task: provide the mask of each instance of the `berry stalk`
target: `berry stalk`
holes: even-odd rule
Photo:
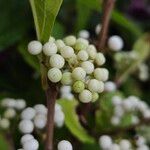
[[[53,150],[53,141],[54,125],[54,116],[55,104],[57,96],[58,91],[57,90],[57,86],[55,84],[51,83],[50,83],[46,91],[47,106],[48,110],[47,117],[46,135],[46,143],[45,150]]]
[[[98,41],[98,46],[97,44],[98,50],[102,50],[105,46],[107,37],[109,24],[112,10],[113,10],[114,5],[116,0],[106,0],[103,2],[104,4],[102,19],[102,28],[99,34]]]

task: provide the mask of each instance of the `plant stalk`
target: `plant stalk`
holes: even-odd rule
[[[49,86],[48,87],[45,92],[46,92],[47,106],[48,110],[47,117],[47,124],[46,128],[47,126],[46,133],[46,143],[45,150],[53,150],[53,143],[54,127],[54,120],[55,104],[58,92],[57,87],[55,84],[51,83],[47,85]]]
[[[99,51],[103,49],[105,46],[107,37],[109,24],[112,10],[113,10],[114,5],[116,0],[104,0],[103,8],[102,23],[102,27],[98,37],[98,41],[97,46]]]

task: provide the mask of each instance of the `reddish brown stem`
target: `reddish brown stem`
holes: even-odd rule
[[[105,46],[107,37],[109,24],[110,20],[111,14],[112,11],[114,6],[115,0],[104,0],[104,5],[102,19],[102,26],[98,39],[98,50],[102,50]]]
[[[53,150],[53,142],[54,126],[54,118],[55,104],[58,92],[57,87],[56,85],[51,83],[51,85],[50,83],[46,91],[47,105],[48,110],[47,119],[47,124],[46,139],[46,145],[45,150]]]

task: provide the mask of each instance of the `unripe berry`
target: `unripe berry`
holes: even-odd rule
[[[55,43],[59,51],[63,46],[64,48],[65,44],[62,40],[56,40]]]
[[[84,103],[90,103],[88,102],[92,101],[92,94],[88,89],[87,91],[86,89],[82,91],[79,95],[79,100]]]
[[[56,83],[60,81],[62,77],[62,72],[57,68],[51,68],[48,72],[48,77],[51,82]]]
[[[36,104],[34,107],[34,108],[36,112],[36,113],[46,115],[47,113],[47,108],[42,104]]]
[[[101,136],[99,140],[99,144],[102,149],[109,149],[110,148],[112,144],[112,140],[109,136],[105,135],[104,135],[102,136]]]
[[[60,51],[61,55],[65,58],[70,58],[74,56],[74,51],[72,47],[68,46],[65,46],[61,48]]]
[[[24,132],[24,134],[33,132],[34,126],[32,122],[33,121],[27,120],[22,120],[19,124],[19,129],[23,134]]]
[[[94,102],[98,100],[99,96],[100,95],[96,92],[92,92],[92,102]]]
[[[123,47],[124,43],[123,45],[123,41],[121,37],[116,35],[112,36],[111,36],[108,41],[108,47],[112,50],[116,51],[120,51]]]
[[[73,79],[78,80],[84,80],[86,76],[86,73],[83,68],[79,67],[75,68],[72,72],[72,75]]]
[[[86,61],[88,58],[89,57],[87,52],[84,50],[82,50],[78,52],[77,57],[78,59],[82,61]]]
[[[51,56],[50,59],[49,64],[50,62],[51,67],[54,67],[59,69],[63,68],[64,64],[65,64],[65,60],[64,59],[61,55],[57,54],[55,54]]]
[[[4,113],[4,117],[10,119],[15,117],[16,113],[16,111],[12,108],[8,108]]]
[[[97,80],[101,81],[105,81],[108,80],[109,73],[107,69],[103,68],[96,68],[94,71],[94,76]]]
[[[8,119],[4,118],[3,118],[1,119],[0,120],[0,128],[4,129],[8,129],[10,125],[10,123]]]
[[[83,91],[85,87],[84,83],[81,81],[76,81],[73,85],[73,90],[75,93],[79,93]]]
[[[99,53],[96,54],[95,61],[98,66],[100,66],[104,64],[106,60],[105,59],[104,55],[103,54],[99,52]]]
[[[88,54],[91,59],[95,59],[97,53],[96,49],[94,45],[89,45],[86,50]]]
[[[43,53],[47,56],[52,56],[52,55],[57,53],[57,47],[55,43],[51,42],[48,42],[44,44],[43,49]]]
[[[145,145],[142,145],[140,146],[135,150],[149,150],[149,146]]]
[[[39,146],[39,144],[37,140],[36,139],[32,139],[28,141],[23,144],[23,149],[26,150],[38,150]]]
[[[66,72],[62,74],[61,84],[62,83],[64,85],[71,85],[72,81],[72,74],[70,72]]]
[[[89,43],[88,42],[88,41],[82,38],[81,38],[77,39],[77,40],[75,44],[75,49],[76,51],[85,50],[87,47]]]
[[[29,134],[26,134],[22,136],[21,138],[21,142],[22,146],[25,142],[31,141],[30,140],[34,139],[33,135]]]
[[[39,129],[43,129],[46,125],[47,121],[46,115],[43,115],[39,114],[35,116],[34,121],[35,127]]]
[[[70,35],[70,36],[65,37],[64,40],[65,44],[69,46],[73,46],[76,42],[76,40],[75,36]]]
[[[34,118],[36,113],[34,109],[31,107],[27,107],[29,108],[24,109],[21,114],[21,118],[24,119],[29,119],[30,120]]]
[[[90,81],[89,79],[88,85],[88,89],[92,92],[97,92],[101,91],[101,85],[99,81],[95,79],[91,79]]]
[[[93,63],[90,62],[90,61],[86,61],[81,63],[81,67],[85,70],[87,74],[91,74],[94,70],[94,66]]]
[[[37,55],[41,53],[42,49],[42,44],[38,41],[31,41],[28,45],[28,49],[29,53],[33,55]]]
[[[86,30],[81,30],[78,35],[80,38],[88,39],[90,35],[90,33]]]
[[[58,150],[73,150],[72,145],[69,141],[63,140],[59,142],[58,145]]]

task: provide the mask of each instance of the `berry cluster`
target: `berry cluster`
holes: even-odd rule
[[[149,150],[149,148],[147,144],[146,146],[146,141],[144,137],[142,136],[137,135],[133,140],[131,143],[130,141],[126,139],[122,139],[117,142],[113,141],[113,140],[110,136],[106,135],[102,135],[99,139],[99,144],[102,149],[103,150],[129,150],[133,149],[140,150]]]
[[[37,150],[39,146],[39,144],[37,140],[35,139],[34,138],[31,134],[34,130],[35,128],[36,130],[34,131],[41,130],[41,131],[46,127],[47,119],[47,108],[42,104],[38,104],[33,107],[28,107],[24,109],[21,113],[21,120],[19,124],[19,130],[24,134],[21,139],[21,144],[23,148],[23,149],[27,150],[32,148],[32,150]],[[64,123],[64,119],[65,117],[61,107],[59,104],[55,104],[55,108],[54,121],[56,126],[58,127],[62,127]]]
[[[104,83],[108,78],[108,70],[105,68],[101,68],[101,67],[105,62],[105,58],[103,54],[97,51],[94,45],[90,44],[88,40],[81,38],[76,39],[76,37],[72,36],[68,36],[61,40],[55,40],[54,38],[50,38],[50,40],[42,46],[42,44],[38,41],[31,41],[28,45],[28,50],[31,54],[36,55],[42,53],[49,59],[49,69],[47,73],[48,77],[51,82],[56,83],[61,82],[62,85],[70,85],[75,93],[77,93],[80,101],[84,103],[86,103],[97,100],[99,96],[99,93],[103,92],[104,88]]]
[[[131,114],[132,116],[132,124],[138,124],[140,120],[140,118],[149,119],[150,119],[150,109],[146,103],[138,98],[138,97],[133,96],[129,96],[128,98],[123,99],[119,96],[115,96],[112,98],[112,102],[114,106],[114,113],[111,119],[111,123],[114,125],[119,125],[119,124],[121,121],[122,117],[126,114]]]
[[[21,99],[5,98],[1,101],[0,107],[1,105],[3,111],[1,112],[3,113],[0,117],[0,128],[4,130],[9,128],[10,126],[10,121],[16,116],[16,112],[19,111],[21,111],[24,107],[25,109],[26,104],[25,100]]]

